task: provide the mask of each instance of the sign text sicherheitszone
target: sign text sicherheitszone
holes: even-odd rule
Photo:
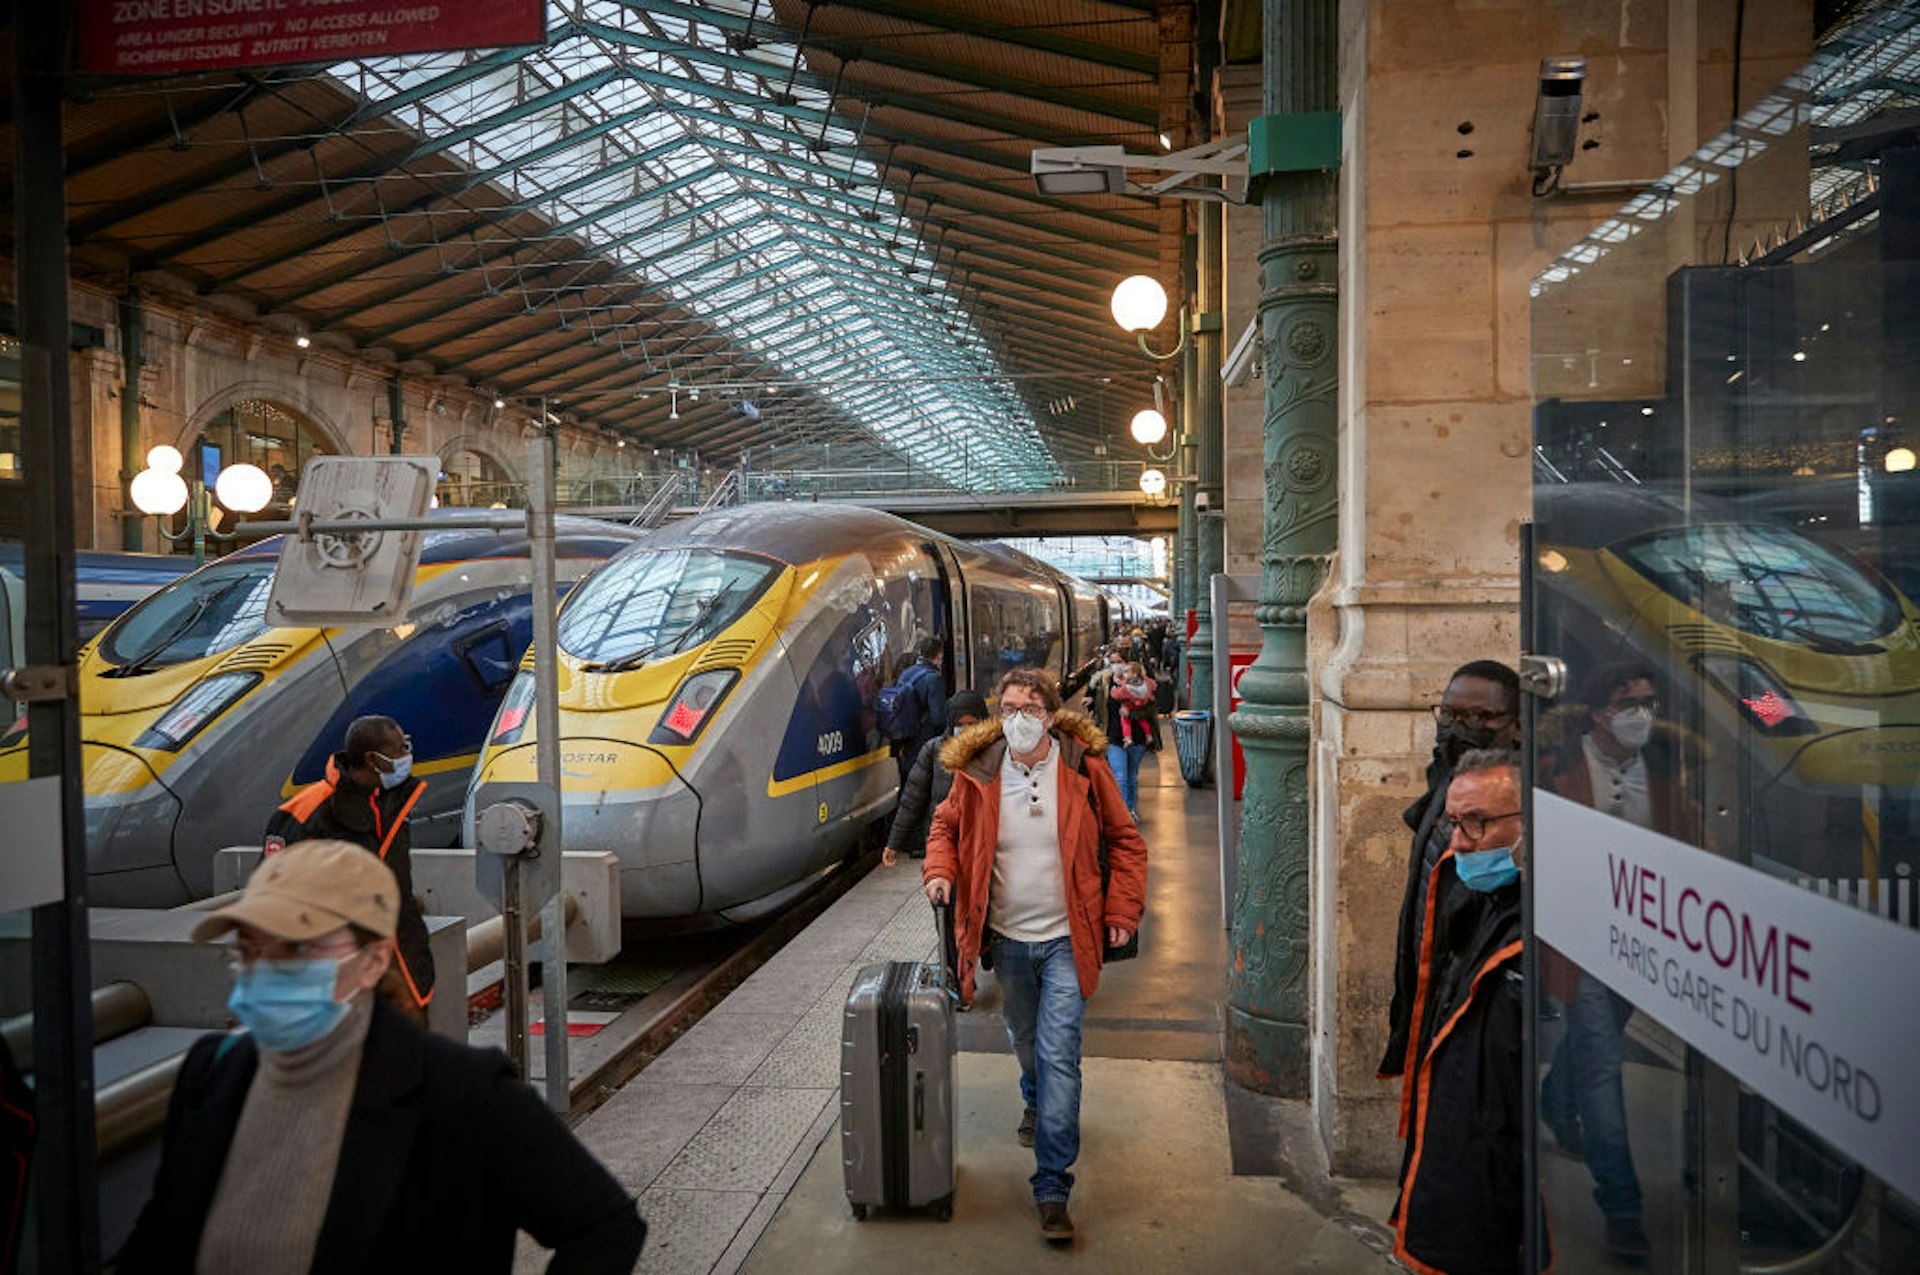
[[[80,66],[83,71],[110,74],[154,75],[291,64],[322,63],[407,53],[536,44],[544,38],[544,0],[442,0],[415,4],[402,0],[80,0]]]

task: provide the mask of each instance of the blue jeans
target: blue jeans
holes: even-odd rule
[[[1021,1067],[1021,1092],[1026,1105],[1037,1112],[1034,1140],[1036,1168],[1030,1180],[1036,1202],[1067,1200],[1075,1179],[1068,1169],[1077,1160],[1080,1140],[1079,1128],[1081,1027],[1085,1004],[1080,988],[1070,938],[1065,937],[1029,944],[992,934],[994,972],[1003,992],[1003,1020]]]
[[[1146,750],[1145,744],[1120,745],[1109,743],[1107,747],[1107,758],[1129,812],[1137,815],[1137,796],[1139,767]]]
[[[1576,1116],[1581,1127],[1585,1161],[1595,1182],[1595,1201],[1607,1218],[1639,1218],[1642,1211],[1641,1191],[1631,1154],[1623,1091],[1624,1025],[1633,1012],[1631,1004],[1583,971],[1574,1000],[1565,1009],[1565,1033],[1556,1048],[1541,1093],[1541,1116],[1551,1124],[1570,1124]]]

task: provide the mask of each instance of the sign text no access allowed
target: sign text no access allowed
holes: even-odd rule
[[[1920,933],[1536,788],[1532,861],[1537,935],[1748,1086],[1912,1200],[1920,1200],[1920,994]]]
[[[165,75],[239,68],[335,62],[408,53],[539,44],[544,40],[544,0],[124,0],[79,0],[79,66],[82,71],[113,75]]]

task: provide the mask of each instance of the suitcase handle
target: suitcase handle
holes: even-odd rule
[[[950,988],[958,988],[958,951],[954,920],[954,908],[951,901],[932,903],[936,927],[940,940],[939,944],[941,967]]]

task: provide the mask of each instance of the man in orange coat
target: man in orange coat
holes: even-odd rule
[[[1138,928],[1145,901],[1148,854],[1105,759],[1105,735],[1083,715],[1063,711],[1053,679],[1037,669],[1017,668],[1004,674],[998,688],[1000,717],[964,730],[942,749],[941,760],[955,776],[951,793],[934,814],[923,871],[925,891],[935,903],[953,900],[962,1003],[972,1003],[975,963],[985,954],[1003,991],[1003,1018],[1021,1066],[1021,1091],[1027,1107],[1018,1137],[1035,1150],[1036,1170],[1030,1179],[1044,1238],[1069,1241],[1074,1233],[1067,1209],[1079,1147],[1080,1049],[1085,1000],[1093,994],[1107,947],[1124,947]]]

